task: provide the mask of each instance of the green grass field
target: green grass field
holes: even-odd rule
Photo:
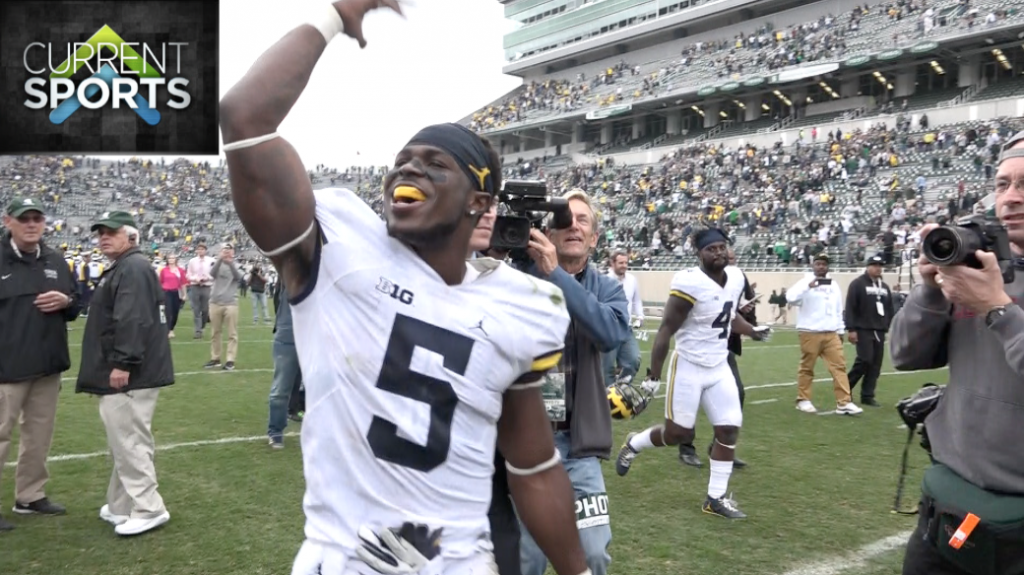
[[[183,312],[173,344],[177,384],[162,391],[153,426],[158,447],[157,466],[161,491],[173,519],[164,528],[136,538],[121,539],[98,517],[111,469],[95,398],[73,393],[84,322],[77,322],[71,334],[73,367],[66,375],[51,458],[48,496],[68,507],[68,516],[54,518],[13,516],[13,467],[5,466],[0,494],[5,515],[18,529],[0,536],[0,575],[170,575],[287,574],[303,536],[301,500],[304,486],[298,437],[288,436],[284,451],[271,451],[265,441],[267,398],[272,374],[271,327],[251,325],[248,303],[243,304],[236,372],[204,372],[200,366],[209,359],[209,342],[191,340],[191,313]],[[781,331],[767,344],[746,343],[740,366],[749,391],[738,453],[750,466],[733,474],[730,489],[750,519],[734,522],[700,513],[708,479],[705,448],[711,433],[705,421],[699,424],[697,443],[706,466],[700,470],[682,466],[671,448],[643,453],[626,479],[617,476],[610,461],[605,466],[614,535],[611,573],[645,575],[898,574],[902,553],[897,536],[913,528],[915,519],[890,514],[905,432],[892,405],[927,381],[946,382],[945,371],[894,375],[887,359],[877,398],[885,407],[869,409],[860,417],[803,414],[794,409],[797,350],[795,333]],[[638,419],[614,425],[616,447],[629,431],[641,429],[663,419],[663,402],[657,399]],[[915,446],[907,492],[913,501],[927,457]],[[815,385],[815,403],[822,411],[834,409],[830,381]],[[828,376],[820,361],[816,377]],[[853,349],[847,345],[847,362],[853,361]]]

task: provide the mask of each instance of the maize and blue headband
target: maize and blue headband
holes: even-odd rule
[[[488,167],[488,153],[480,138],[466,127],[458,124],[446,123],[426,127],[419,132],[409,141],[407,145],[419,144],[432,146],[442,150],[451,156],[457,163],[473,184],[480,190],[493,195],[497,193],[494,176]]]

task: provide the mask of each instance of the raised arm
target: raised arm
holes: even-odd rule
[[[268,255],[280,271],[290,293],[301,293],[310,274],[317,234],[315,228],[315,202],[309,177],[297,152],[286,140],[277,136],[276,131],[303,91],[329,40],[342,31],[366,46],[361,33],[361,21],[367,12],[379,7],[387,7],[401,13],[396,0],[341,0],[326,8],[320,24],[303,24],[290,32],[265,52],[239,82],[225,95],[220,104],[220,116],[233,201],[243,225],[258,247]]]

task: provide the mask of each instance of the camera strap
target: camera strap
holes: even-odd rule
[[[900,471],[895,498],[891,512],[895,514],[912,516],[918,514],[918,508],[915,506],[913,510],[909,511],[901,509],[902,505],[903,491],[907,474],[909,451],[914,438],[916,427],[908,427],[908,436],[906,441],[901,459]]]

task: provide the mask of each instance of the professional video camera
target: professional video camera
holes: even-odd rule
[[[509,180],[504,182],[503,188],[499,196],[499,204],[504,207],[504,212],[500,211],[493,228],[491,248],[504,251],[511,251],[513,259],[526,257],[524,250],[528,246],[531,228],[542,229],[544,220],[548,213],[553,214],[551,229],[563,229],[573,226],[573,216],[566,199],[550,197],[545,183],[539,181]]]
[[[941,266],[965,265],[975,268],[983,267],[974,254],[978,249],[993,253],[997,258],[1004,282],[1008,284],[1014,281],[1013,257],[1006,228],[996,220],[987,218],[981,214],[960,218],[955,225],[944,225],[928,233],[922,243],[922,251],[930,263]]]

